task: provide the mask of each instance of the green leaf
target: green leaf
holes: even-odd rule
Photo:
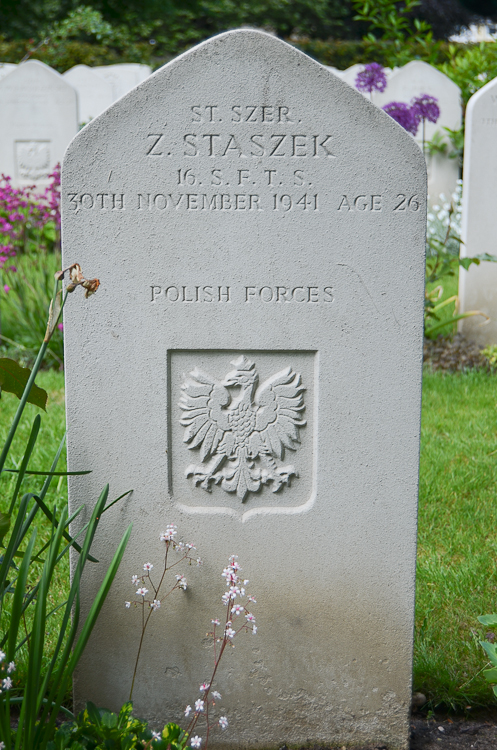
[[[459,265],[463,267],[467,271],[472,264],[479,265],[480,263],[480,259],[476,257],[470,257],[472,258],[464,257],[460,257],[459,260]]]
[[[162,738],[170,742],[177,740],[182,730],[177,724],[171,723],[167,723],[162,732]]]
[[[484,641],[480,641],[480,644],[486,652],[488,657],[493,665],[497,667],[497,646],[489,642]]]
[[[480,616],[477,618],[479,622],[487,627],[497,627],[497,614],[490,614],[488,615]]]
[[[4,536],[7,534],[10,528],[11,520],[11,515],[6,513],[0,512],[0,544],[2,544]]]
[[[54,222],[50,221],[44,225],[43,230],[43,234],[45,238],[53,242],[56,240],[56,231]]]
[[[15,361],[8,358],[0,358],[0,390],[12,393],[21,399],[31,373],[31,369],[22,367]],[[46,411],[46,406],[48,395],[46,391],[33,384],[29,395],[27,401]]]
[[[497,667],[493,667],[495,668],[488,669],[483,671],[483,674],[488,683],[497,683]]]

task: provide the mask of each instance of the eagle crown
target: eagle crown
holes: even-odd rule
[[[228,373],[225,379],[222,383],[225,387],[234,386],[241,386],[242,390],[242,395],[249,392],[251,398],[258,380],[258,376],[255,370],[255,364],[243,356],[232,362],[231,363],[237,368]]]

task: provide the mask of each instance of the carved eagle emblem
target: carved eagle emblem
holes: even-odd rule
[[[254,363],[243,355],[231,363],[235,368],[228,373],[223,381],[219,381],[196,367],[186,378],[182,388],[183,394],[179,403],[183,413],[180,423],[185,427],[184,441],[190,449],[200,449],[201,465],[190,464],[186,469],[186,477],[192,477],[195,485],[211,492],[211,483],[219,485],[227,492],[235,492],[243,503],[249,492],[257,492],[262,485],[271,484],[274,493],[284,485],[290,485],[291,478],[299,476],[293,465],[278,465],[277,460],[283,461],[286,448],[295,451],[299,445],[299,429],[307,423],[301,416],[305,408],[300,375],[288,367],[269,378],[258,387],[259,377]]]

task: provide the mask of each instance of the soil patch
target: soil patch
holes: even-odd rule
[[[434,370],[440,370],[454,372],[462,371],[470,369],[480,369],[489,372],[491,371],[490,365],[488,359],[481,353],[482,347],[475,343],[468,340],[460,334],[456,334],[452,338],[448,338],[440,336],[435,340],[425,338],[424,345],[424,363],[429,365]]]

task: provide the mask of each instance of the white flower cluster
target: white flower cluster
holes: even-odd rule
[[[15,663],[11,660],[7,665],[5,662],[6,658],[6,654],[0,650],[0,672],[8,675],[4,677],[0,677],[0,681],[1,685],[0,692],[1,694],[4,690],[8,690],[12,688],[13,684],[12,678],[9,676],[15,669]],[[1,742],[0,744],[0,750],[3,750]]]
[[[239,576],[241,572],[241,568],[238,562],[238,556],[230,555],[228,566],[223,570],[222,575],[225,578],[228,589],[222,596],[223,605],[230,606],[231,615],[239,616],[244,612],[246,621],[240,630],[246,627],[246,630],[250,624],[253,635],[257,634],[257,628],[255,618],[247,609],[245,605],[232,603],[238,597],[242,598],[246,596],[246,587],[249,583],[248,579],[241,580]],[[232,620],[227,620],[224,633],[227,638],[231,639],[235,636],[237,631],[232,628]],[[256,599],[252,596],[247,596],[247,602],[256,603]],[[215,624],[219,624],[219,621],[211,620]]]
[[[216,627],[221,625],[220,619],[216,618],[210,620],[214,627],[210,634],[214,639],[215,666],[213,675],[215,674],[222,655],[226,647],[233,644],[232,642],[236,635],[243,630],[256,634],[257,628],[254,615],[246,608],[249,603],[256,604],[255,596],[246,596],[246,587],[249,583],[249,579],[240,579],[241,569],[236,554],[229,557],[227,568],[222,571],[222,576],[225,580],[228,589],[222,597],[223,604],[227,607],[226,619],[223,629],[222,635],[216,633]],[[184,712],[186,719],[193,713],[187,732],[193,732],[200,718],[206,721],[209,729],[213,726],[209,719],[209,707],[214,706],[217,700],[221,700],[221,694],[215,690],[211,691],[211,683],[206,681],[199,686],[201,697],[194,702],[194,710],[191,705],[187,705]],[[193,748],[201,748],[202,738],[196,735],[189,738],[189,745]],[[228,720],[226,716],[221,716],[217,722],[222,731],[228,727]],[[232,620],[244,614],[244,621],[237,627]],[[247,605],[239,601],[245,596]],[[177,576],[178,581],[181,576]]]
[[[456,190],[448,200],[444,194],[439,195],[440,201],[440,205],[434,205],[427,215],[427,256],[434,255],[442,243],[445,247],[446,252],[457,257],[459,255],[460,245],[462,210],[462,180],[458,180]]]
[[[150,573],[155,566],[148,561],[143,564],[144,575],[139,576],[135,574],[131,576],[131,581],[134,586],[138,587],[135,593],[137,597],[142,597],[142,600],[137,602],[125,601],[125,607],[130,608],[132,604],[148,604],[152,610],[156,611],[161,605],[161,599],[155,598],[151,601],[145,600],[145,596],[149,593],[149,589],[143,585],[145,582],[153,588],[156,596],[160,591],[154,587],[151,578]],[[166,531],[160,534],[160,540],[166,543],[168,550],[170,545],[178,552],[183,553],[184,557],[189,563],[196,562],[197,566],[202,565],[201,558],[195,558],[190,555],[191,551],[196,550],[195,545],[174,540],[177,533],[177,526],[171,523],[166,526]],[[176,583],[174,588],[186,590],[188,585],[185,575],[176,575]],[[165,565],[167,565],[167,550],[166,552]]]

